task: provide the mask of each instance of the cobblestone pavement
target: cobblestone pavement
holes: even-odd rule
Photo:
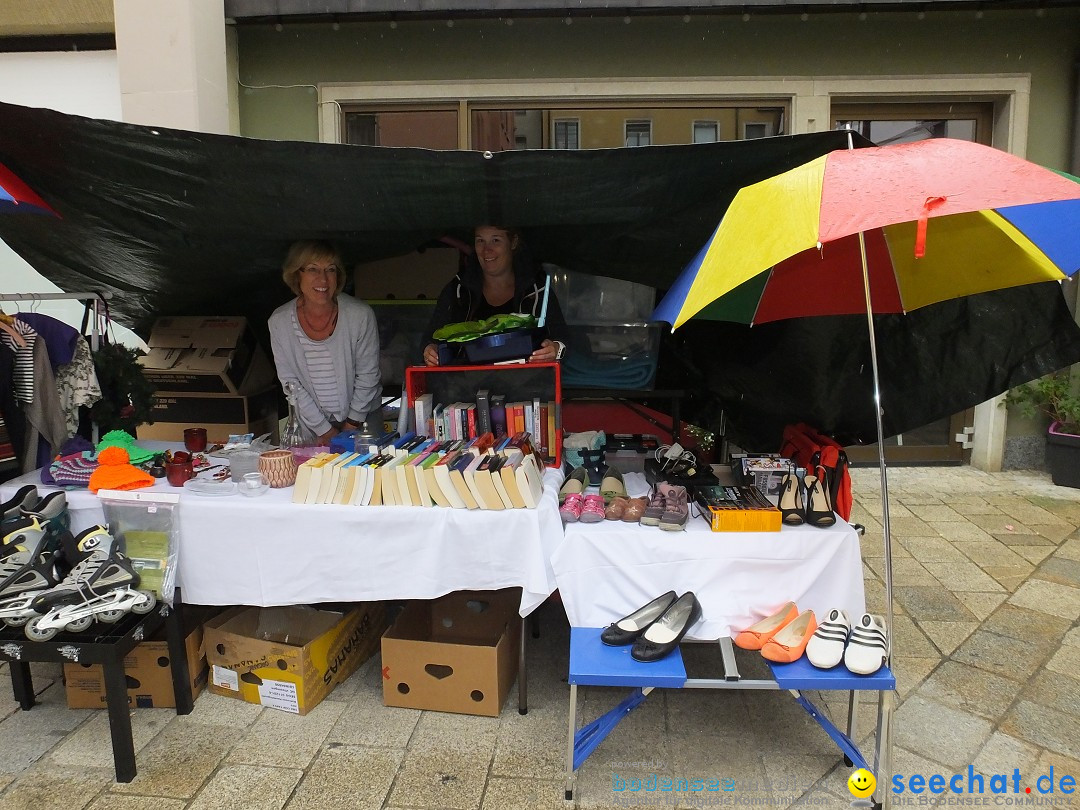
[[[137,709],[132,717],[139,775],[129,784],[114,783],[107,719],[103,710],[68,710],[58,667],[33,666],[39,704],[31,712],[19,712],[8,683],[0,683],[0,810],[149,810],[397,808],[565,809],[562,774],[567,731],[567,626],[558,604],[550,601],[539,612],[540,638],[529,643],[529,714],[520,717],[512,696],[497,719],[383,707],[377,656],[304,718],[203,693],[189,717],[164,709]],[[1054,486],[1045,474],[1032,472],[986,474],[969,467],[890,469],[897,691],[892,771],[901,777],[961,774],[960,788],[976,787],[981,774],[988,805],[1006,798],[1043,798],[1035,780],[1053,772],[1054,798],[1064,799],[1062,776],[1080,777],[1080,492]],[[578,772],[578,803],[581,808],[737,806],[850,808],[849,772],[827,734],[784,692],[656,691],[613,732]],[[879,613],[885,606],[878,469],[854,470],[856,506],[852,519],[868,527],[863,543],[868,608]],[[735,782],[732,792],[619,792],[620,781],[653,775]],[[590,721],[615,704],[625,690],[584,688],[578,718]],[[877,702],[868,694],[857,708],[864,752],[871,749]],[[971,797],[907,792],[894,805],[955,805]],[[809,695],[839,722],[847,702],[826,692]],[[1007,775],[1010,792],[1016,770],[1022,795],[993,796],[993,775]]]

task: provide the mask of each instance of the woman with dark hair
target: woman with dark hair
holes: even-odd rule
[[[271,344],[279,382],[294,384],[298,418],[324,445],[342,430],[357,428],[372,414],[378,415],[381,407],[378,330],[374,313],[369,305],[342,292],[345,282],[345,268],[339,251],[330,243],[319,241],[298,241],[291,246],[282,267],[282,277],[296,297],[274,311],[269,320]]]
[[[474,255],[463,269],[442,290],[422,344],[424,362],[430,366],[438,365],[438,351],[432,336],[435,331],[449,323],[486,319],[497,314],[524,313],[539,317],[543,305],[544,289],[544,274],[520,255],[521,237],[515,229],[494,225],[481,225],[474,229]],[[561,358],[566,344],[548,337],[528,358],[529,362],[550,362]],[[555,295],[551,293],[548,301],[545,324],[549,333],[558,337],[565,328],[565,321]]]

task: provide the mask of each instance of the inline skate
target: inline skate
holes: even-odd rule
[[[30,605],[39,594],[59,584],[54,567],[53,555],[45,549],[48,533],[34,516],[5,523],[0,541],[0,620],[12,627],[22,626],[37,613]]]
[[[41,525],[46,529],[46,538],[45,551],[55,553],[61,548],[61,539],[69,532],[71,520],[67,505],[66,494],[62,491],[56,491],[46,495],[39,500],[35,499],[31,504],[22,506],[21,510],[23,517],[36,517]]]
[[[115,540],[104,527],[96,526],[81,533],[71,541],[74,548],[65,551],[65,562],[73,566],[65,578],[56,586],[35,596],[30,605],[37,614],[27,622],[24,633],[32,641],[49,641],[60,631],[79,632],[87,629],[95,619],[105,623],[114,623],[130,612],[146,615],[155,607],[157,600],[152,591],[136,590],[141,579],[128,558],[117,549]]]
[[[5,524],[23,517],[23,509],[37,503],[39,499],[36,487],[32,485],[25,485],[19,489],[11,499],[0,504],[0,523]]]

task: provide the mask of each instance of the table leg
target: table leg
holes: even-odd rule
[[[527,714],[527,683],[526,650],[527,627],[528,621],[527,617],[522,617],[519,648],[519,674],[518,678],[519,692],[519,714],[523,715]]]
[[[569,801],[573,799],[574,787],[574,763],[576,728],[577,685],[571,683],[569,702],[569,723],[566,766],[565,799]]]
[[[848,717],[846,733],[849,738],[854,741],[857,739],[857,714],[859,693],[855,689],[848,692]],[[853,764],[849,757],[845,754],[844,761],[847,766],[852,766]]]
[[[178,715],[190,714],[193,709],[193,701],[190,684],[191,682],[184,636],[183,605],[180,599],[180,593],[178,589],[174,595],[174,604],[165,618],[166,637],[168,646],[176,711]]]
[[[124,783],[132,781],[136,774],[136,767],[125,675],[121,656],[113,655],[103,665],[106,694],[106,701],[110,726],[116,781]]]
[[[22,710],[30,710],[35,703],[32,678],[29,661],[10,661],[9,670],[13,688],[13,693]]]
[[[893,707],[893,690],[884,690],[878,693],[877,735],[874,773],[886,781],[885,785],[879,785],[879,793],[881,810],[889,810],[891,801],[891,791],[888,786],[891,779],[891,718]]]

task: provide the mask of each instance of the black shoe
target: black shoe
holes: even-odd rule
[[[835,524],[836,518],[830,496],[830,491],[827,472],[823,466],[818,465],[816,469],[817,476],[806,476],[804,480],[807,488],[806,513],[806,523],[814,527],[827,528]]]
[[[645,629],[662,616],[669,607],[676,601],[677,595],[674,591],[669,591],[646,604],[625,617],[610,625],[601,634],[601,641],[605,644],[611,646],[624,646],[635,642]]]
[[[0,521],[6,522],[16,520],[23,517],[23,509],[37,503],[39,499],[36,487],[32,485],[25,485],[19,489],[13,497],[7,501],[0,504]]]
[[[778,507],[782,516],[783,525],[797,526],[805,523],[805,509],[803,501],[802,486],[797,475],[792,472],[788,472],[781,481],[781,489],[778,501]]]
[[[665,611],[663,615],[647,627],[634,644],[630,654],[635,660],[643,662],[654,662],[666,656],[677,647],[690,628],[701,618],[702,612],[700,604],[692,592],[686,592],[681,596]]]

